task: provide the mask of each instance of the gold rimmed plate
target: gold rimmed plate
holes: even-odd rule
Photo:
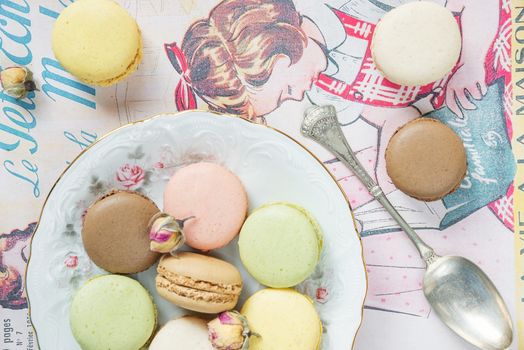
[[[227,167],[239,176],[248,191],[250,210],[264,203],[276,201],[290,201],[301,205],[313,213],[324,231],[324,250],[316,271],[295,289],[311,297],[324,323],[323,350],[351,349],[362,318],[362,309],[367,286],[361,243],[355,228],[348,201],[337,183],[318,159],[292,138],[279,131],[235,117],[225,116],[203,111],[192,111],[178,114],[165,114],[120,128],[101,138],[79,156],[66,170],[54,186],[46,201],[32,242],[27,274],[27,286],[31,318],[41,349],[80,349],[72,335],[69,326],[69,308],[71,296],[87,279],[106,272],[94,265],[85,252],[81,239],[82,218],[88,206],[102,194],[113,189],[124,189],[138,191],[151,198],[161,209],[163,189],[170,176],[180,167],[198,161],[217,162]],[[160,324],[188,312],[169,303],[158,296],[154,286],[155,266],[135,276],[151,293],[158,307]],[[241,266],[236,240],[225,247],[210,254],[236,264],[241,269],[245,286],[238,306],[250,295],[262,288]]]

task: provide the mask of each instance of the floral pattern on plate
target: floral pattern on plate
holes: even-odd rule
[[[79,349],[68,327],[69,301],[75,290],[91,277],[105,273],[90,260],[83,248],[81,234],[83,218],[89,206],[99,197],[113,189],[139,191],[153,200],[162,208],[163,187],[175,171],[186,164],[201,161],[210,161],[223,164],[239,176],[247,190],[250,202],[250,210],[270,201],[291,201],[308,208],[318,220],[324,231],[324,250],[315,272],[296,288],[314,301],[324,325],[323,350],[350,349],[361,320],[366,284],[361,245],[353,223],[348,203],[340,189],[323,165],[294,141],[282,134],[264,126],[253,124],[238,118],[217,116],[208,112],[194,111],[178,116],[166,115],[122,128],[97,142],[69,167],[50,194],[32,244],[32,252],[28,268],[28,290],[32,318],[41,348],[66,349]],[[240,268],[244,281],[244,287],[239,306],[253,293],[263,287],[249,275],[240,262],[236,240],[226,247],[212,252],[214,256],[230,261]],[[158,297],[154,285],[155,267],[134,276],[152,293],[159,310],[160,324],[187,312]]]

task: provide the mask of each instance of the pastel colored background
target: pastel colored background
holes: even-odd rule
[[[351,173],[321,147],[301,136],[299,131],[303,110],[312,103],[333,102],[339,108],[345,134],[363,162],[388,192],[392,201],[419,231],[422,237],[440,253],[462,255],[476,262],[490,275],[508,303],[515,321],[523,318],[522,243],[518,233],[513,234],[513,186],[508,186],[515,170],[509,139],[524,134],[524,128],[515,109],[515,117],[511,118],[511,56],[511,28],[510,7],[524,6],[522,1],[477,0],[463,6],[461,14],[464,46],[485,49],[476,65],[456,71],[450,78],[445,93],[458,92],[478,86],[486,91],[479,101],[469,101],[477,106],[477,110],[463,110],[461,118],[456,115],[457,107],[443,99],[443,93],[428,89],[439,102],[433,103],[426,98],[415,97],[402,108],[394,108],[382,101],[374,100],[368,105],[356,104],[335,94],[350,78],[337,73],[324,74],[322,82],[333,86],[332,91],[318,83],[301,99],[285,101],[266,117],[268,124],[284,131],[312,150],[333,173],[349,197],[362,235],[369,280],[369,288],[364,311],[364,320],[355,345],[355,349],[475,349],[449,331],[437,318],[425,300],[421,289],[423,263],[410,243]],[[50,36],[55,17],[71,0],[0,0],[0,66],[26,65],[32,69],[40,90],[20,102],[0,93],[2,111],[0,115],[0,310],[3,332],[0,336],[0,349],[35,349],[34,333],[29,324],[23,278],[29,251],[28,243],[46,195],[69,161],[101,135],[122,125],[167,111],[177,111],[173,92],[181,78],[164,52],[164,43],[180,42],[188,27],[197,19],[206,18],[219,0],[118,0],[137,19],[144,35],[144,58],[137,73],[117,86],[95,89],[80,83],[63,71],[51,52]],[[406,197],[391,185],[382,165],[383,138],[407,121],[423,114],[453,123],[457,129],[482,136],[472,142],[484,172],[477,167],[477,186],[465,186],[453,197],[427,204]],[[364,34],[347,39],[348,30],[358,30],[349,19],[343,31],[335,25],[322,27],[320,20],[316,22],[329,43],[335,43],[328,55],[341,66],[348,63]],[[322,1],[298,0],[295,7],[314,20],[316,5],[324,8],[326,3],[341,11],[362,10],[370,23],[381,13],[367,0],[342,0]],[[131,189],[146,179],[140,169],[124,165],[118,172],[118,181]],[[393,7],[406,1],[387,0],[380,2],[384,8]],[[371,69],[369,74],[358,75],[355,81],[376,77]],[[516,159],[524,158],[524,153],[515,141]],[[330,291],[319,288],[317,297],[321,300]],[[520,208],[520,190],[516,187],[516,208]],[[524,343],[516,340],[510,350],[522,348]],[[513,21],[517,26],[520,10],[514,9]],[[521,45],[517,36],[514,40],[514,51]],[[376,83],[364,86],[369,94]],[[376,121],[376,114],[385,115],[387,119]],[[63,262],[68,266],[76,266],[73,259]],[[460,0],[450,1],[445,5],[454,7]],[[361,61],[353,64],[366,66],[364,54]],[[481,179],[495,179],[496,182],[483,183]],[[521,88],[514,79],[514,92]],[[200,99],[197,108],[207,108]],[[400,96],[392,98],[400,104]]]

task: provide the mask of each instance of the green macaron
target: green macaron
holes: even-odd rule
[[[296,204],[281,202],[265,204],[256,210],[247,218],[240,232],[239,243],[240,257],[248,272],[259,282],[264,285],[275,288],[285,288],[294,286],[305,280],[314,270],[319,260],[322,249],[322,232],[320,226],[311,214],[305,209]]]
[[[143,348],[151,338],[156,328],[156,309],[149,293],[140,283],[128,277],[117,275],[106,275],[91,279],[79,289],[72,301],[70,312],[70,322],[73,335],[83,350],[137,350]]]

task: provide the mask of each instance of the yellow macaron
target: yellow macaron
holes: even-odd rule
[[[126,10],[112,0],[77,0],[62,11],[55,23],[52,35],[52,48],[55,55],[64,68],[79,79],[89,84],[103,86],[111,85],[121,80],[137,69],[142,56],[142,42],[140,30],[134,18],[130,16]]]
[[[263,289],[251,296],[242,307],[241,313],[247,318],[251,331],[259,335],[250,336],[249,349],[254,350],[279,349],[294,350],[316,350],[320,347],[322,331],[322,324],[318,314],[311,300],[307,297],[291,289]]]

